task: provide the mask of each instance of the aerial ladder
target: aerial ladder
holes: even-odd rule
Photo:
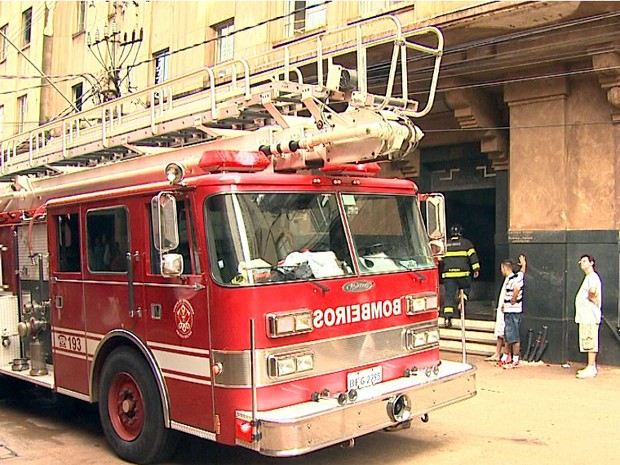
[[[6,188],[0,192],[0,203],[4,211],[33,209],[46,198],[81,190],[96,183],[111,183],[109,188],[123,182],[117,181],[137,166],[142,170],[161,166],[170,152],[178,159],[179,151],[217,141],[217,147],[262,151],[271,158],[270,170],[280,172],[319,167],[325,164],[361,163],[405,158],[417,145],[424,134],[411,120],[429,114],[433,105],[443,49],[443,35],[436,27],[425,27],[405,34],[398,19],[393,16],[382,16],[316,35],[282,47],[272,65],[262,69],[252,63],[265,63],[264,57],[253,60],[240,59],[200,69],[7,138],[0,144],[0,180]],[[392,44],[392,51],[385,85],[380,94],[371,93],[366,55],[370,49]],[[409,63],[413,59],[429,59],[427,98],[423,107],[412,97],[408,87]],[[293,55],[294,50],[306,50],[297,60]],[[354,61],[355,69],[337,63]],[[316,74],[312,79],[305,79],[303,72]]]

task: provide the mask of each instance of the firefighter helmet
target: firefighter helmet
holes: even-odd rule
[[[451,237],[457,236],[461,236],[463,232],[463,229],[461,225],[459,224],[453,224],[450,228],[449,232]]]

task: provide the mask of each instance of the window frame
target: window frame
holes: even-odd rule
[[[75,26],[76,26],[75,34],[79,34],[85,32],[86,26],[87,2],[84,0],[77,0],[76,5],[76,22]]]
[[[91,244],[91,238],[89,224],[89,215],[108,211],[109,212],[120,210],[125,212],[126,242],[126,247],[127,251],[131,251],[131,236],[130,215],[129,208],[125,205],[114,205],[110,206],[92,208],[87,210],[84,216],[85,220],[85,234],[87,255],[86,258],[86,269],[90,274],[103,275],[111,274],[118,275],[127,275],[128,273],[125,262],[125,268],[123,271],[119,270],[96,270],[91,267],[91,260],[90,256]],[[114,238],[116,240],[116,234]]]
[[[32,6],[22,12],[22,32],[21,36],[22,42],[22,48],[26,48],[31,44],[32,38]]]
[[[72,97],[75,107],[80,111],[82,111],[83,107],[84,100],[83,99],[84,94],[83,91],[83,82],[79,82],[71,87],[72,91]],[[77,91],[79,88],[79,96]]]
[[[4,138],[4,121],[5,107],[4,105],[0,105],[0,143]]]
[[[24,94],[17,97],[17,118],[16,133],[20,133],[24,132],[26,124],[26,119],[28,111],[28,94]]]
[[[230,19],[223,21],[212,26],[215,32],[216,41],[214,60],[214,64],[224,63],[234,59],[234,34],[235,28],[234,18],[230,18]]]
[[[196,235],[191,208],[192,202],[187,198],[177,198],[177,220],[184,219],[187,235],[187,248],[188,246],[187,256],[183,254],[184,259],[184,270],[182,276],[195,276],[201,274],[201,269]],[[161,276],[161,272],[158,268],[159,253],[154,243],[153,229],[149,227],[149,235],[147,247],[148,247],[149,264],[146,268],[148,276]],[[148,219],[148,225],[152,224],[152,211],[150,201],[146,204]],[[181,242],[175,251],[182,246]],[[185,260],[189,256],[189,264]],[[178,221],[179,227],[183,221]],[[184,207],[179,207],[182,202]],[[181,233],[181,227],[178,232]],[[179,253],[178,251],[172,253]]]
[[[75,210],[54,214],[55,227],[56,231],[56,259],[55,268],[58,273],[76,273],[81,274],[82,270],[81,227],[81,221],[79,210]],[[69,255],[64,253],[61,248],[63,245],[64,240],[61,221],[64,218],[69,216],[77,219],[77,229],[70,229],[71,232],[70,239],[77,242],[76,246],[74,247],[77,251],[77,269],[67,269],[61,264],[68,263],[63,260]]]
[[[169,79],[170,53],[170,48],[166,48],[155,52],[152,54],[154,66],[154,84],[161,84]],[[163,72],[157,70],[161,69],[159,64],[163,64]]]
[[[8,28],[9,24],[7,23],[0,27],[0,31],[2,31],[2,34],[0,34],[0,63],[4,62],[7,59],[8,43],[5,37],[5,36],[8,37]]]
[[[285,24],[285,37],[290,38],[307,33],[308,32],[318,30],[325,27],[327,23],[327,4],[320,0],[289,0],[287,4],[287,20]],[[297,13],[293,14],[296,10]]]

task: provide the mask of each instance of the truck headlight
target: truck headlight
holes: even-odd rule
[[[314,366],[314,358],[313,354],[309,353],[307,354],[303,354],[296,357],[297,372],[301,372],[313,370]]]
[[[276,378],[303,372],[314,370],[314,354],[309,352],[307,353],[302,353],[284,354],[272,355],[268,357],[268,375],[273,378]]]
[[[300,311],[276,313],[271,313],[267,315],[267,330],[269,338],[274,338],[311,332],[313,329],[313,318],[311,310],[300,310]]]
[[[412,295],[406,296],[406,315],[413,315],[419,313],[439,308],[438,307],[438,298],[437,294],[425,294],[421,295]]]
[[[439,342],[440,337],[438,328],[417,328],[414,327],[403,330],[403,349],[411,351],[428,348],[437,345]]]

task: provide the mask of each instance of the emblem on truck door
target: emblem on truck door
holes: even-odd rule
[[[178,336],[185,339],[191,337],[194,320],[194,310],[189,301],[182,299],[175,304],[174,311],[176,327],[176,332]]]
[[[348,292],[364,292],[370,290],[374,285],[374,281],[361,280],[352,281],[347,283],[342,287],[343,291]]]

